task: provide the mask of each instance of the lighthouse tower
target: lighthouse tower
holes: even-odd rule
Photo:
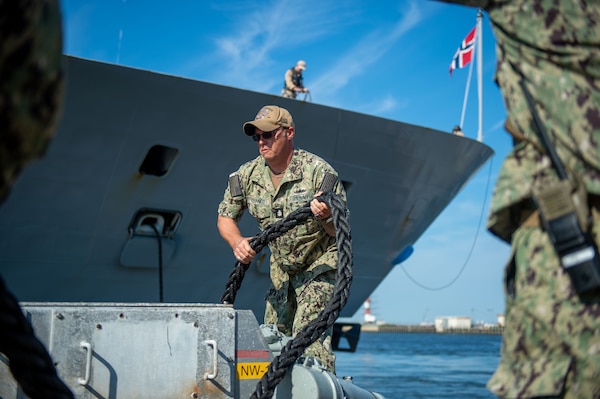
[[[375,314],[374,316],[371,312],[371,307],[370,303],[371,303],[370,297],[369,297],[365,300],[364,305],[364,323],[366,324],[370,324],[375,323],[376,319]]]

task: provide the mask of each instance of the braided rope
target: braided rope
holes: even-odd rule
[[[336,196],[330,196],[328,203],[332,211],[334,223],[336,230],[336,241],[338,248],[338,265],[333,295],[324,309],[311,323],[306,326],[289,342],[285,346],[280,353],[269,366],[268,370],[258,383],[254,393],[252,394],[251,399],[272,399],[277,384],[282,381],[286,373],[303,353],[305,349],[318,339],[324,332],[334,324],[347,301],[352,280],[352,253],[350,231],[347,215],[343,201]]]
[[[259,234],[251,239],[249,243],[253,250],[258,253],[273,240],[281,236],[290,230],[303,222],[313,215],[309,206],[305,206],[291,213],[288,217],[269,226]],[[244,277],[249,265],[237,261],[233,271],[231,272],[227,282],[225,291],[221,298],[221,303],[234,304],[237,292],[240,288]]]

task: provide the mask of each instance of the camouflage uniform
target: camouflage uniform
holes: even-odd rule
[[[287,335],[294,336],[319,314],[329,300],[333,292],[338,257],[335,238],[327,234],[320,221],[310,218],[303,224],[298,226],[269,244],[271,252],[270,265],[271,287],[265,298],[267,302],[264,321],[267,324],[278,324],[283,326],[283,332]],[[218,210],[218,215],[239,221],[246,208],[255,217],[262,230],[273,223],[286,217],[292,212],[307,205],[313,198],[321,184],[326,172],[337,174],[331,166],[322,159],[304,150],[296,149],[286,172],[277,189],[273,187],[268,166],[261,156],[241,166],[236,173],[239,175],[243,192],[242,196],[232,197],[228,186]],[[318,357],[329,370],[334,371],[335,356],[331,348],[331,328],[305,351],[305,355]],[[345,192],[342,185],[338,182],[333,190],[345,200]]]
[[[298,94],[294,89],[295,87],[304,88],[303,81],[302,71],[297,72],[294,66],[286,71],[284,78],[284,85],[281,93],[282,97],[295,99]]]
[[[488,220],[488,229],[502,239],[512,243],[512,255],[506,269],[506,324],[500,365],[488,384],[490,390],[502,397],[600,398],[600,295],[596,293],[582,300],[575,292],[568,275],[564,273],[548,236],[540,224],[531,201],[533,187],[539,188],[558,178],[548,157],[542,154],[532,115],[519,84],[521,75],[535,102],[536,108],[558,154],[575,186],[583,185],[589,196],[595,241],[600,244],[600,218],[598,210],[600,182],[600,1],[587,0],[560,1],[552,0],[463,0],[445,1],[486,8],[497,39],[497,65],[496,80],[502,90],[507,110],[507,124],[515,137],[515,146],[505,160],[498,178]]]
[[[2,42],[0,51],[0,204],[5,200],[14,181],[24,166],[31,160],[43,154],[53,133],[58,118],[62,96],[63,83],[62,66],[62,37],[59,5],[57,1],[0,0],[0,35]]]
[[[58,0],[0,0],[0,111],[0,205],[5,201],[20,172],[31,160],[42,156],[53,134],[62,102],[63,93],[62,26]],[[69,389],[58,377],[51,358],[42,344],[35,336],[29,322],[19,307],[18,301],[8,290],[0,275],[0,351],[10,360],[8,365],[21,390],[29,397],[74,398]],[[24,366],[24,359],[35,359],[35,364],[31,370]]]

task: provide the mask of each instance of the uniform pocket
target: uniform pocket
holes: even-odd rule
[[[272,210],[271,207],[271,203],[268,196],[263,196],[249,195],[247,198],[248,211],[257,221],[262,230],[269,224],[271,217]]]

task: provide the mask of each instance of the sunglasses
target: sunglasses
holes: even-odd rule
[[[262,138],[263,140],[267,140],[273,138],[273,136],[282,128],[280,127],[271,131],[262,133],[263,134],[255,134],[251,136],[252,140],[256,142],[257,142]]]

